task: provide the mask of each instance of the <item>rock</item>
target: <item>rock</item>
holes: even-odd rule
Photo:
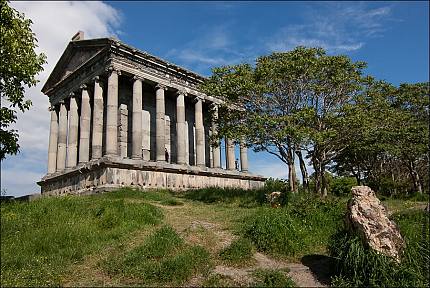
[[[352,199],[349,200],[348,205],[348,209],[346,217],[346,222],[348,229],[352,232],[357,234],[374,250],[392,258],[397,262],[400,262],[400,255],[405,246],[405,243],[396,224],[388,218],[388,213],[375,194],[368,186],[356,186],[352,188]]]
[[[281,192],[277,191],[266,195],[266,197],[269,203],[271,204],[272,208],[276,208],[280,207],[279,198],[280,200]]]

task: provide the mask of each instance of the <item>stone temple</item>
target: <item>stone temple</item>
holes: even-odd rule
[[[218,107],[223,102],[217,97],[200,93],[197,86],[206,79],[202,76],[110,38],[83,40],[83,32],[78,32],[68,45],[42,89],[43,93],[49,97],[51,118],[48,154],[48,172],[38,183],[44,195],[80,194],[109,190],[127,186],[143,189],[160,188],[176,190],[211,187],[254,189],[264,185],[265,178],[248,172],[247,146],[236,139],[225,139],[226,170],[222,168],[220,145],[210,146],[209,137],[217,128],[213,118],[217,117]],[[236,163],[235,143],[239,144],[240,163]]]

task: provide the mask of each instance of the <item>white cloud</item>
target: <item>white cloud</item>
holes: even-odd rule
[[[44,71],[37,76],[40,81],[37,86],[26,90],[26,95],[34,104],[28,112],[18,114],[18,120],[14,128],[18,130],[20,136],[19,143],[21,147],[21,154],[17,156],[10,156],[2,162],[2,188],[6,189],[8,194],[20,195],[40,190],[36,183],[45,173],[46,169],[50,115],[47,110],[49,105],[48,97],[43,95],[40,91],[50,73],[73,35],[80,30],[84,31],[86,38],[108,37],[121,33],[116,29],[120,26],[121,17],[120,13],[110,5],[97,1],[33,2],[18,1],[9,3],[12,7],[25,14],[26,18],[30,18],[33,22],[32,29],[38,40],[37,52],[44,52],[47,56],[48,63],[44,66]],[[30,162],[29,158],[39,160]]]
[[[385,23],[389,18],[391,11],[391,7],[387,6],[374,9],[369,9],[366,3],[325,3],[321,5],[317,5],[318,9],[313,9],[313,5],[305,15],[305,24],[295,25],[288,25],[284,27],[271,36],[267,43],[268,49],[272,51],[285,51],[293,49],[297,46],[317,47],[321,47],[330,52],[338,53],[358,50],[364,46],[366,41],[370,38],[382,35],[386,28]]]

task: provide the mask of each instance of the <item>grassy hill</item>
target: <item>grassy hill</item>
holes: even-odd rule
[[[329,247],[334,235],[342,228],[342,219],[346,209],[347,198],[331,198],[323,199],[307,194],[289,197],[283,201],[287,205],[278,209],[270,208],[265,200],[265,190],[252,191],[211,189],[188,191],[174,195],[167,191],[137,191],[127,188],[116,191],[89,196],[71,197],[43,198],[30,202],[5,202],[1,204],[1,286],[177,286],[181,285],[204,286],[305,286],[328,283],[336,271],[333,258],[329,257]],[[410,247],[409,255],[414,255],[424,239],[428,244],[428,234],[422,233],[425,224],[428,229],[428,215],[422,211],[423,202],[396,200],[386,200],[386,204],[390,209]],[[407,278],[409,284],[428,284],[428,278],[417,263],[413,264],[408,259],[406,269],[416,276]],[[341,284],[356,283],[349,275],[337,275],[334,279]]]

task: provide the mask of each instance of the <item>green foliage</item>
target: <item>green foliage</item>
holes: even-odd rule
[[[331,181],[329,186],[330,188],[330,192],[335,195],[337,196],[341,196],[348,195],[351,193],[351,189],[352,187],[357,185],[357,182],[355,178],[351,177],[334,177]]]
[[[24,93],[25,86],[30,87],[36,85],[37,81],[35,76],[43,70],[42,65],[46,63],[46,57],[43,53],[37,54],[35,51],[37,40],[31,29],[32,20],[25,18],[23,14],[10,7],[7,1],[0,0],[0,11],[1,15],[0,28],[1,41],[0,58],[0,90],[2,106],[0,110],[0,160],[3,160],[7,154],[15,154],[19,151],[18,138],[18,134],[16,130],[8,129],[11,124],[16,122],[17,116],[16,117],[17,108],[22,112],[28,110],[32,104],[30,100],[26,99]]]
[[[242,207],[253,207],[258,206],[266,202],[266,190],[262,189],[254,190],[248,190],[232,188],[225,188],[227,189],[218,188],[212,187],[214,188],[209,188],[190,190],[187,191],[180,196],[184,197],[184,198],[211,204],[219,203],[232,204],[236,204]]]
[[[397,264],[390,258],[376,252],[363,243],[359,237],[343,230],[334,234],[329,244],[330,254],[337,258],[337,275],[333,278],[332,285],[337,285],[353,287],[373,286],[382,287],[427,287],[429,284],[429,278],[428,274],[429,268],[429,219],[428,213],[421,211],[408,211],[396,215],[395,219],[399,225],[402,234],[405,238],[407,243],[406,249],[403,253],[401,264]]]
[[[35,286],[60,285],[60,276],[70,264],[81,261],[85,255],[103,248],[107,244],[125,237],[137,229],[158,224],[162,218],[162,214],[159,209],[149,204],[128,202],[123,199],[111,199],[103,195],[98,195],[75,197],[42,198],[31,202],[17,202],[1,203],[1,280],[2,286]]]
[[[278,209],[268,208],[260,208],[252,215],[245,219],[242,232],[244,236],[250,239],[254,244],[257,250],[273,254],[299,257],[307,254],[318,253],[324,253],[326,244],[331,235],[339,228],[342,222],[342,218],[345,212],[346,203],[346,199],[335,199],[331,198],[323,199],[316,197],[312,194],[306,194],[302,195],[291,195],[291,198],[286,207]]]
[[[221,259],[232,263],[241,263],[245,261],[250,260],[253,254],[253,248],[252,243],[249,239],[243,238],[239,238],[231,243],[228,247],[224,248],[219,254],[219,255]]]
[[[253,276],[258,280],[251,286],[258,287],[297,287],[297,286],[290,277],[287,276],[283,273],[279,271],[266,269],[259,269],[255,271],[254,270]]]
[[[191,277],[194,273],[206,271],[210,267],[209,254],[203,247],[197,246],[190,246],[186,244],[175,231],[175,230],[168,226],[164,226],[146,238],[143,244],[121,255],[115,255],[101,263],[102,268],[107,271],[110,275],[122,277],[127,276],[132,277],[137,283],[149,285],[148,284],[172,282],[178,284],[182,283]]]
[[[265,182],[264,189],[268,192],[275,192],[273,191],[285,192],[287,191],[287,187],[288,183],[284,180],[280,179],[268,178]]]

